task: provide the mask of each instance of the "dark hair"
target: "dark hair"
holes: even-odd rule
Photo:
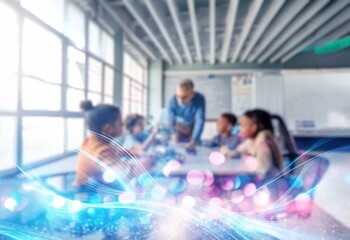
[[[85,117],[87,125],[89,130],[99,133],[103,132],[102,131],[102,128],[107,124],[114,124],[117,120],[121,118],[121,114],[120,109],[116,106],[108,104],[100,104],[96,106],[93,106],[92,102],[89,100],[84,100],[80,103],[80,107],[85,113]]]
[[[230,113],[225,113],[221,114],[221,117],[226,119],[232,126],[236,125],[237,121],[237,119],[235,115]]]
[[[274,133],[273,126],[271,120],[270,115],[267,111],[259,109],[253,109],[255,110],[250,110],[245,112],[243,115],[253,120],[257,125],[257,130],[255,134],[255,137],[260,131],[264,130],[268,130],[272,132],[270,133]]]
[[[138,114],[130,114],[126,117],[125,122],[126,129],[130,132],[132,132],[132,130],[138,122],[138,121],[142,120],[143,122],[144,118],[142,115]]]
[[[268,130],[269,131],[273,134],[274,132],[270,114],[267,111],[259,109],[256,109],[245,112],[244,115],[245,116],[253,120],[257,125],[257,130],[255,134],[255,138],[259,132],[264,130]],[[283,159],[281,155],[280,151],[278,147],[274,142],[273,140],[269,139],[267,142],[271,151],[273,158],[272,156],[273,165],[278,169],[282,169],[283,165]]]

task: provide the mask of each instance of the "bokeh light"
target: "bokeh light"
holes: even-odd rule
[[[132,192],[126,192],[121,194],[120,194],[118,199],[120,203],[128,204],[129,203],[133,203],[136,199],[136,197],[134,193]]]
[[[245,155],[242,159],[243,162],[245,167],[249,170],[251,171],[255,171],[257,168],[258,163],[257,162],[256,158],[250,155]]]
[[[64,206],[65,204],[65,200],[64,198],[59,196],[55,196],[52,200],[52,206],[55,208],[60,208]]]
[[[244,195],[242,190],[236,190],[232,192],[231,198],[232,202],[237,204],[238,203],[242,202],[244,199]]]
[[[167,192],[166,191],[165,189],[159,186],[156,186],[152,189],[151,194],[152,198],[158,201],[162,201],[165,197]]]
[[[194,198],[191,196],[184,196],[182,200],[182,206],[188,208],[193,208],[191,207],[195,206],[196,202]]]
[[[270,193],[267,187],[256,192],[253,197],[253,202],[254,202],[256,206],[260,207],[264,207],[268,205],[269,203],[270,197]]]
[[[215,152],[210,153],[209,158],[210,163],[214,165],[222,165],[225,161],[225,157],[222,153],[218,151],[213,151]]]
[[[9,210],[12,211],[14,211],[17,205],[17,203],[16,199],[9,197],[11,198],[7,198],[4,202],[4,207]]]
[[[223,190],[229,191],[233,189],[234,185],[234,183],[232,179],[230,178],[224,178],[222,182],[221,181],[220,185]]]
[[[117,176],[116,172],[111,169],[106,169],[108,170],[105,170],[103,174],[103,178],[104,182],[109,183],[111,183],[115,181],[117,177]]]
[[[192,184],[193,185],[201,185],[203,183],[204,179],[205,178],[204,173],[199,170],[192,170],[188,172],[186,178],[188,183]]]
[[[253,183],[248,183],[244,188],[244,195],[249,196],[255,195],[254,194],[256,191],[256,185]]]

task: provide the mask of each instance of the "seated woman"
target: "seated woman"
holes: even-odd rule
[[[256,174],[259,180],[263,180],[272,177],[283,168],[283,159],[277,145],[273,132],[273,128],[269,113],[263,110],[255,109],[244,113],[239,120],[239,126],[240,134],[245,140],[235,150],[228,153],[228,157],[233,157],[242,154],[248,154],[256,158]]]
[[[144,117],[138,114],[131,114],[126,117],[125,122],[126,128],[128,132],[128,133],[121,138],[121,144],[127,149],[135,155],[137,156],[144,155],[144,151],[146,151],[155,141],[155,137],[157,133],[157,128],[155,127],[151,133],[152,134],[149,134],[145,133],[144,128]]]
[[[119,108],[113,105],[101,104],[94,107],[90,100],[81,101],[80,107],[85,113],[86,122],[89,130],[90,130],[90,134],[84,141],[80,149],[77,166],[75,186],[79,187],[88,185],[93,182],[103,182],[103,172],[106,170],[104,166],[108,166],[117,171],[123,172],[123,176],[130,170],[131,166],[121,160],[122,151],[121,151],[111,143],[112,139],[121,135],[122,133],[123,125]]]

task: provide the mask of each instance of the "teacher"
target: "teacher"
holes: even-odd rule
[[[196,143],[199,141],[202,133],[205,121],[205,98],[201,93],[194,91],[194,85],[193,81],[189,79],[185,79],[178,84],[176,91],[176,93],[170,100],[167,108],[168,112],[168,119],[174,131],[174,140],[177,142],[187,142],[186,148],[195,148]]]

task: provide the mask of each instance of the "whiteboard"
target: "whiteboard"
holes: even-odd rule
[[[231,112],[231,81],[232,75],[223,76],[222,75],[218,76],[210,77],[202,76],[192,77],[189,79],[193,80],[195,87],[195,91],[202,93],[205,97],[206,103],[206,120],[212,120],[217,119],[222,113],[227,112]],[[175,94],[176,88],[179,82],[187,77],[175,76],[177,77],[167,77],[164,82],[165,87],[164,96],[165,105],[166,107],[171,97]]]
[[[341,73],[331,72],[333,73],[292,74],[284,75],[284,97],[285,118],[288,122],[288,126],[293,130],[298,130],[300,123],[305,122],[313,122],[313,126],[314,130],[350,129],[350,72],[339,72]]]

